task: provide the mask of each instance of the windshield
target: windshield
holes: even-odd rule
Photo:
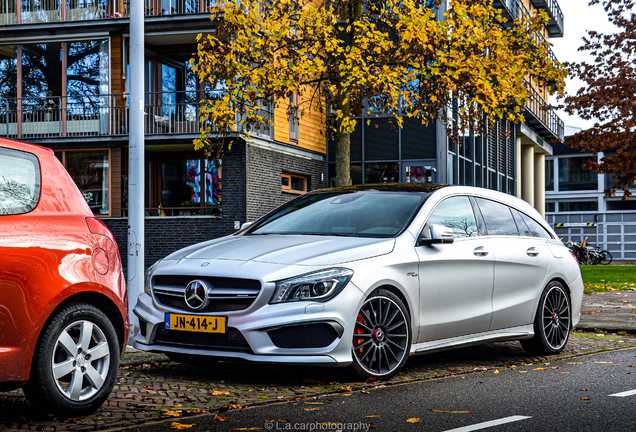
[[[339,191],[306,195],[279,208],[248,230],[247,235],[283,234],[330,235],[353,237],[394,237],[403,230],[429,194],[419,193],[363,191],[364,192],[343,192]]]

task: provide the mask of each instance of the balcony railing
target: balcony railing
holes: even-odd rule
[[[564,37],[564,15],[557,0],[531,0],[532,4],[537,8],[542,8],[546,10],[550,18],[550,21],[547,27],[550,37]]]
[[[0,0],[0,25],[52,23],[66,21],[83,21],[114,18],[125,18],[129,16],[129,0]],[[217,0],[144,0],[145,15],[149,17],[153,16],[199,14],[209,14],[216,9]],[[271,0],[265,0],[259,3],[262,7],[267,4],[271,4]]]
[[[531,93],[525,105],[525,109],[524,113],[526,118],[526,122],[539,132],[540,135],[548,139],[553,138],[557,138],[562,142],[564,139],[564,122],[558,116],[555,111],[549,108],[549,106],[540,94],[526,81],[526,84]]]
[[[118,137],[127,136],[129,132],[128,94],[111,94],[109,95],[92,95],[57,97],[39,97],[15,99],[0,99],[0,136],[9,138],[26,139],[45,139],[65,137]],[[207,96],[199,92],[163,92],[163,93],[146,93],[144,126],[146,135],[198,135],[202,124],[197,113],[201,104],[199,100],[204,97],[211,98],[219,97],[222,92],[208,92]],[[249,131],[250,135],[268,139],[273,138],[273,128],[262,124]],[[263,105],[262,114],[268,119],[273,120],[272,104]]]

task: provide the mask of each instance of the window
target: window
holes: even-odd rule
[[[56,152],[56,156],[61,160],[88,204],[95,215],[102,216],[110,215],[110,150],[80,150],[78,151],[64,151]]]
[[[517,209],[511,209],[513,215],[517,224],[519,231],[522,236],[543,238],[552,239],[552,237],[546,229],[540,224],[535,220],[529,216],[516,210]]]
[[[546,202],[545,207],[546,205],[545,210],[547,212],[556,212],[556,203],[554,202]]]
[[[559,212],[564,212],[587,211],[598,211],[598,201],[562,201],[558,203],[559,205]]]
[[[483,216],[486,225],[487,235],[505,235],[518,236],[519,234],[517,227],[512,214],[508,206],[494,201],[480,198],[476,198],[476,200]]]
[[[548,159],[550,160],[546,160],[545,173],[545,190],[548,191],[554,191],[554,166],[555,160],[553,159]]]
[[[598,190],[598,184],[597,177],[593,170],[585,169],[583,167],[591,157],[585,156],[583,157],[574,157],[560,158],[558,165],[559,174],[558,183],[559,191]]]
[[[308,181],[307,177],[293,174],[283,173],[282,176],[282,191],[286,192],[297,193],[303,193],[307,192],[307,187]]]
[[[608,211],[617,211],[636,210],[636,202],[634,199],[630,199],[626,201],[607,201],[606,206]]]
[[[438,224],[452,229],[455,238],[474,237],[478,236],[477,224],[469,198],[465,196],[447,198],[437,206],[427,220],[427,225]]]
[[[298,142],[299,138],[299,114],[298,110],[299,102],[298,94],[295,93],[290,96],[289,107],[289,119],[290,137],[290,141]]]
[[[29,212],[35,208],[39,199],[40,189],[40,174],[38,160],[34,155],[18,151],[5,149],[0,149],[0,215],[13,215]]]
[[[159,198],[154,200],[153,208],[149,209],[149,214],[153,215],[170,216],[211,215],[220,216],[221,192],[221,161],[191,158],[184,160],[162,160],[158,164],[160,178],[156,179],[160,184],[154,183],[154,187],[162,192]]]

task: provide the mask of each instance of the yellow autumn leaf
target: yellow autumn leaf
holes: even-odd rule
[[[177,429],[179,430],[184,429],[188,429],[195,426],[195,424],[183,424],[176,422],[172,422],[171,425],[170,429]]]
[[[163,414],[163,415],[168,416],[174,417],[178,417],[182,415],[179,412],[175,411],[169,411],[164,413]]]
[[[215,415],[214,418],[214,420],[221,421],[226,421],[227,419],[227,417],[223,416]]]
[[[540,368],[536,368],[533,370],[547,370],[547,367],[541,367]]]
[[[215,390],[210,393],[212,396],[229,395],[230,395],[230,392],[226,391],[221,391]]]
[[[422,419],[417,417],[415,417],[407,419],[407,422],[410,423],[414,424],[415,423],[421,423],[422,421]]]
[[[444,413],[461,414],[471,414],[475,412],[471,411],[454,411],[437,409],[433,409],[429,408],[428,410],[434,412]]]
[[[501,372],[497,369],[496,368],[493,372],[493,374],[498,374]]]
[[[367,418],[379,418],[384,416],[382,415],[368,415],[363,417]]]

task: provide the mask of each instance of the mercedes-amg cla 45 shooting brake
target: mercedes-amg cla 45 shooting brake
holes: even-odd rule
[[[583,289],[578,263],[538,212],[524,201],[504,194],[479,188],[412,184],[408,185],[369,185],[327,189],[306,194],[276,209],[236,234],[181,249],[150,267],[144,291],[134,309],[142,326],[134,342],[138,349],[168,353],[173,358],[186,361],[203,357],[264,362],[351,366],[363,376],[387,379],[402,369],[409,355],[494,340],[518,340],[531,353],[554,354],[563,350],[573,326],[579,321]]]

